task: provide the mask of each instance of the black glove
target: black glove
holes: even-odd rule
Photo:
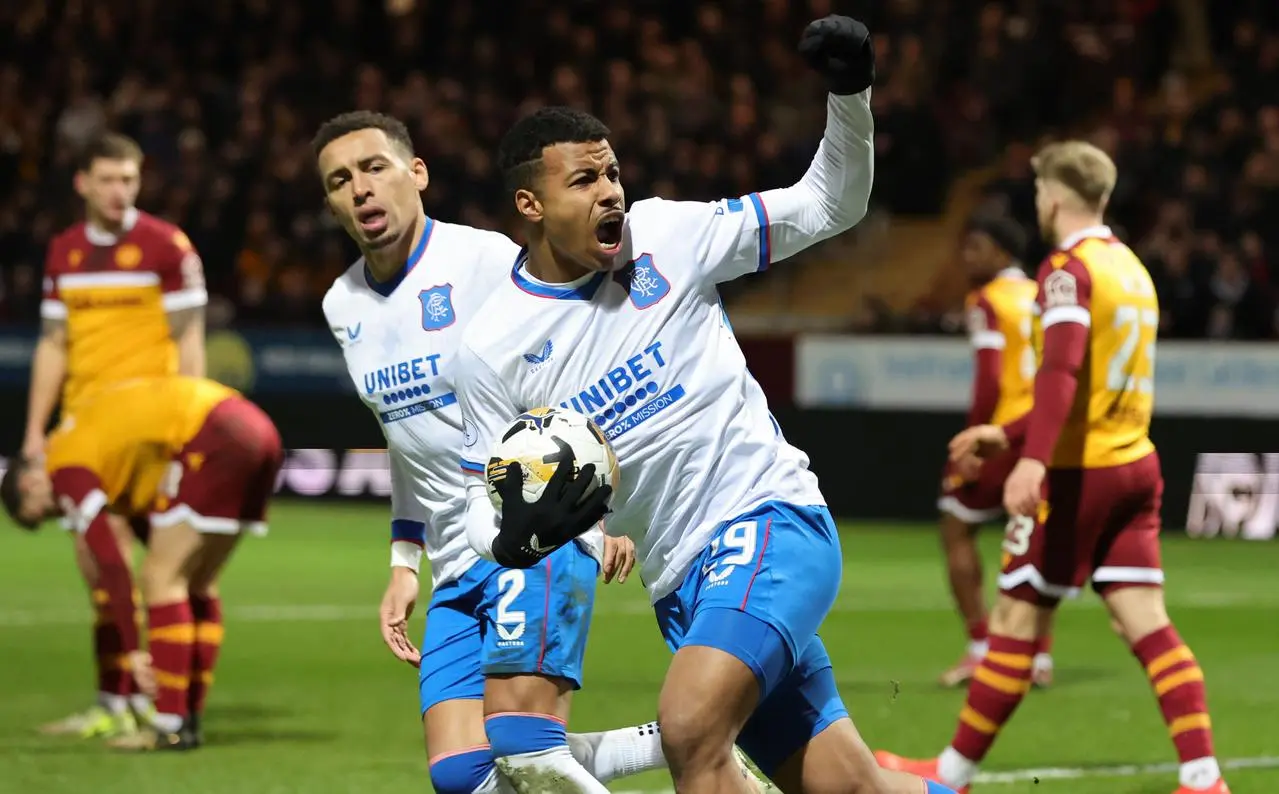
[[[529,503],[522,494],[523,472],[519,463],[508,464],[505,475],[493,485],[503,500],[499,532],[492,545],[493,560],[500,565],[509,568],[530,568],[556,550],[590,529],[607,514],[612,487],[606,483],[582,498],[594,477],[594,464],[585,464],[576,475],[572,475],[573,462],[571,456],[562,456],[538,501]]]
[[[846,16],[830,15],[810,23],[805,29],[798,47],[800,53],[812,68],[826,77],[829,93],[844,95],[860,93],[873,85],[875,78],[874,54],[869,31],[863,23]]]

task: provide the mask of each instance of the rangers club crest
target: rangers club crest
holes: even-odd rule
[[[660,301],[669,294],[671,288],[668,280],[658,271],[650,254],[645,253],[616,273],[615,280],[627,289],[631,303],[637,309],[646,309]]]
[[[446,284],[429,288],[421,291],[419,297],[422,313],[422,328],[427,331],[437,331],[451,326],[456,318],[451,298],[452,284]]]

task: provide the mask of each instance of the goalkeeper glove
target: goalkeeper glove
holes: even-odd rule
[[[875,78],[874,54],[869,31],[863,23],[846,16],[830,15],[810,23],[805,29],[798,46],[799,52],[813,69],[825,76],[830,94],[845,95],[860,93],[873,85]]]
[[[492,545],[493,560],[506,568],[530,568],[556,550],[590,529],[607,514],[612,487],[606,483],[584,496],[595,475],[594,464],[585,464],[574,476],[571,472],[574,464],[571,457],[562,457],[537,501],[527,502],[522,494],[523,472],[520,464],[512,463],[507,466],[505,475],[493,485],[503,500],[499,532]]]

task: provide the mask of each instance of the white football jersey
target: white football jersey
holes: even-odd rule
[[[829,98],[827,132],[812,166],[799,185],[711,203],[640,200],[628,210],[619,268],[565,284],[545,284],[528,275],[523,255],[481,310],[485,320],[469,326],[458,354],[456,380],[467,430],[462,468],[478,476],[513,414],[539,406],[563,406],[591,416],[612,443],[620,464],[620,485],[605,525],[609,534],[630,536],[637,543],[644,581],[654,602],[675,589],[718,525],[773,499],[801,506],[825,504],[805,454],[786,442],[745,362],[721,304],[716,284],[759,270],[851,225],[864,215],[873,173],[869,95]],[[489,554],[496,524],[481,476],[468,481],[468,531],[476,550]]]
[[[520,248],[502,234],[428,219],[425,232],[402,272],[390,282],[378,283],[367,275],[363,258],[350,267],[330,288],[323,301],[324,315],[344,354],[350,376],[361,398],[379,421],[388,446],[392,486],[392,543],[400,547],[392,562],[417,568],[414,549],[402,550],[407,543],[423,550],[431,565],[434,587],[460,576],[479,558],[467,543],[464,518],[465,487],[457,459],[462,446],[462,419],[452,377],[453,362],[465,327],[499,282],[509,281],[509,266]]]

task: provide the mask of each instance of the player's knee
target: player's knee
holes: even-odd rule
[[[158,555],[148,554],[141,567],[140,574],[141,585],[146,599],[149,603],[156,603],[185,600],[188,584],[180,566]]]
[[[1009,638],[1032,640],[1036,638],[1037,627],[1041,623],[1040,610],[1045,609],[1027,601],[1012,597],[1001,593],[993,606],[989,620],[990,633]]]
[[[209,580],[203,581],[192,580],[189,587],[190,596],[194,599],[210,599],[219,597],[219,590],[216,577]]]
[[[658,720],[660,727],[663,753],[673,771],[677,773],[690,767],[700,767],[723,763],[732,763],[733,737],[725,733],[722,727],[722,713],[704,700],[678,704],[672,703],[670,699],[664,699],[659,705]]]
[[[949,551],[976,551],[976,526],[950,513],[942,512],[940,520],[940,533],[943,546]]]
[[[658,717],[661,726],[664,752],[673,770],[681,770],[690,766],[703,767],[732,763],[732,744],[762,698],[776,687],[793,667],[792,656],[780,631],[759,618],[738,610],[711,607],[697,616],[672,664],[659,700]]]
[[[488,790],[492,781],[496,774],[492,752],[488,749],[476,749],[443,756],[432,760],[429,767],[431,785],[438,794],[472,794]]]
[[[144,583],[164,584],[178,577],[180,569],[162,554],[148,553],[140,566],[139,575]]]
[[[1162,587],[1115,584],[1108,587],[1101,593],[1111,615],[1112,628],[1131,646],[1144,637],[1171,624],[1166,608]]]
[[[193,596],[213,597],[217,595],[217,582],[230,554],[216,552],[199,555],[186,580],[186,585]]]

